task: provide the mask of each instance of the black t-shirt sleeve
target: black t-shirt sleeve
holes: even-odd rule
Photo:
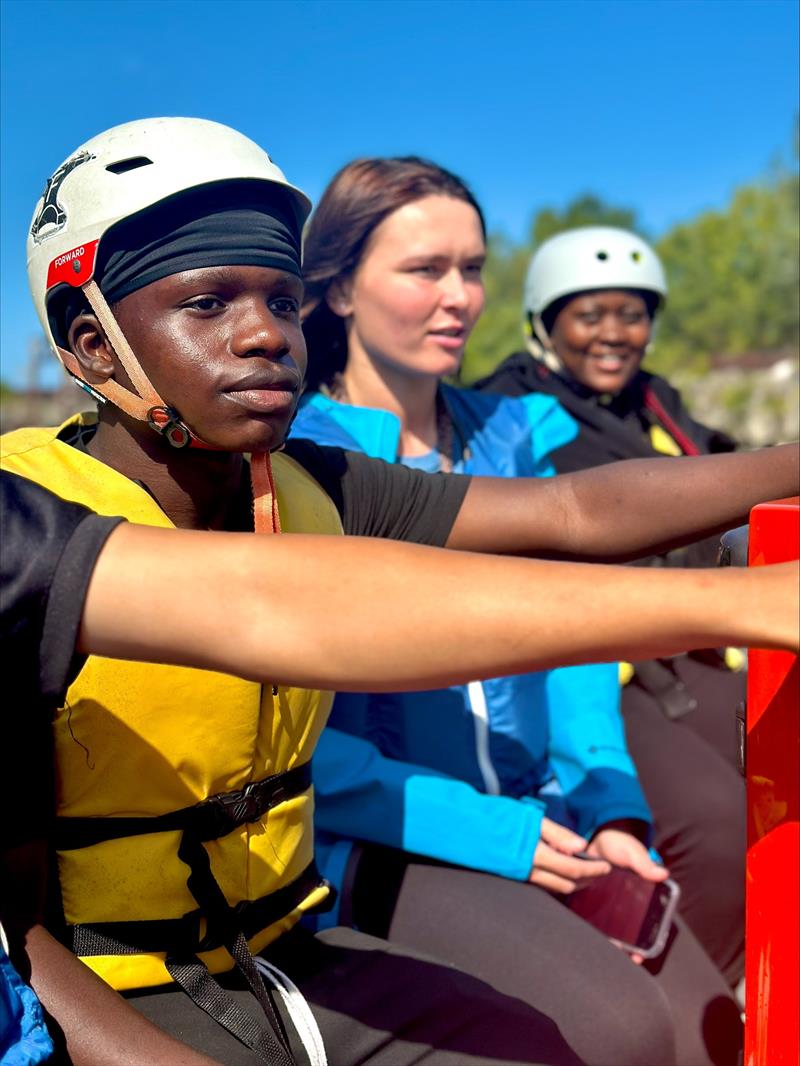
[[[302,465],[332,499],[338,509],[345,534],[379,537],[437,546],[445,545],[472,478],[462,475],[428,474],[334,447],[321,446],[304,439],[291,439],[285,447],[286,454]]]
[[[98,516],[80,505],[63,500],[31,481],[5,471],[0,474],[0,601],[0,634],[10,678],[15,676],[17,692],[24,692],[33,705],[59,706],[80,664],[74,653],[87,587],[98,556],[110,532],[123,519]]]
[[[75,647],[87,588],[96,560],[109,534],[122,519],[102,517],[58,497],[29,480],[7,472],[0,472],[0,639],[5,690],[4,705],[11,713],[2,723],[8,754],[0,779],[0,809],[17,814],[3,819],[0,848],[12,847],[45,833],[53,813],[51,712],[64,701],[66,690],[84,660],[75,654]]]

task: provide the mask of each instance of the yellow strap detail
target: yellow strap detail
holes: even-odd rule
[[[657,451],[664,454],[675,456],[681,456],[683,453],[678,445],[672,437],[659,425],[654,425],[650,427],[649,435],[652,447]]]

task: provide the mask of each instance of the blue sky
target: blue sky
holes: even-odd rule
[[[798,101],[798,6],[794,0],[228,0],[0,0],[2,8],[2,378],[21,383],[28,340],[38,329],[25,281],[24,240],[35,200],[49,174],[82,141],[113,124],[154,114],[198,115],[234,125],[264,145],[290,178],[315,198],[338,167],[356,155],[419,153],[445,164],[472,182],[491,226],[520,239],[539,206],[561,206],[587,189],[637,210],[644,226],[654,235],[705,208],[724,206],[735,186],[761,175],[778,153],[790,159]]]

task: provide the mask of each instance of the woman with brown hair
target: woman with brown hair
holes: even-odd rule
[[[567,896],[617,864],[655,881],[667,874],[647,853],[653,830],[620,725],[616,668],[610,664],[568,668],[421,693],[339,696],[315,758],[317,849],[327,876],[341,889],[340,920],[404,944],[430,947],[454,963],[552,1015],[585,1062],[647,1062],[653,1055],[642,1020],[642,1004],[657,984],[541,888]],[[308,385],[292,433],[420,470],[511,477],[543,477],[553,472],[548,453],[574,439],[577,427],[552,398],[539,396],[518,400],[450,388],[440,380],[457,373],[467,340],[482,310],[485,227],[479,206],[461,179],[431,163],[415,158],[356,160],[329,183],[305,236],[304,331],[309,351]],[[667,995],[675,1019],[679,1063],[734,1062],[738,1037],[738,1012],[719,974],[686,928],[681,925],[675,941],[659,964],[658,989]],[[701,1023],[713,1003],[711,1026]]]

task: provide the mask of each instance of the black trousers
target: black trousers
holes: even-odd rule
[[[523,1000],[553,1020],[573,1050],[590,1066],[655,1066],[675,1060],[679,1066],[736,1066],[743,1035],[739,1011],[723,978],[679,918],[664,956],[641,968],[552,895],[535,886],[432,862],[376,846],[366,846],[357,856],[349,902],[353,919],[361,929],[387,936],[391,942],[432,953],[511,996]]]
[[[673,660],[678,674],[697,706],[683,717],[673,720],[668,718],[655,698],[633,681],[623,689],[622,708],[628,744],[656,825],[655,845],[682,891],[680,913],[732,988],[744,974],[744,918],[746,815],[744,780],[737,770],[735,708],[744,695],[745,677],[684,656]]]
[[[572,1051],[552,1021],[526,1003],[503,994],[475,978],[424,956],[348,929],[334,929],[315,936],[303,929],[295,929],[262,954],[295,981],[311,1006],[323,1037],[330,1066],[483,1066],[535,1064],[542,1066],[582,1066],[582,1060]],[[265,1066],[261,1060],[198,1008],[179,988],[173,987],[125,994],[134,1007],[171,1034],[227,1066]],[[227,975],[219,979],[241,1005],[258,1017],[262,1013],[254,997],[235,976]],[[299,1066],[308,1062],[299,1043],[291,1039]],[[655,1065],[672,1059],[651,1060]]]

